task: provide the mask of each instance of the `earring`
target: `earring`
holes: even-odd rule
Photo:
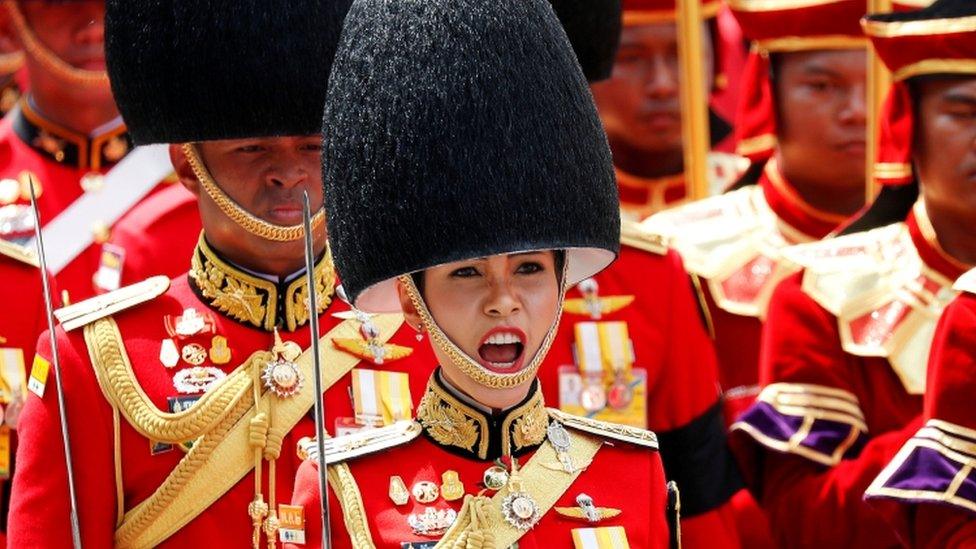
[[[415,336],[417,341],[419,342],[423,341],[424,336],[423,333],[424,329],[423,328],[423,324],[419,325],[421,326],[415,328],[416,332],[417,332]]]

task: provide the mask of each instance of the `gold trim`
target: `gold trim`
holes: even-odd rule
[[[846,0],[727,0],[727,3],[733,11],[746,12],[784,11],[788,10],[801,9],[842,3]]]
[[[39,261],[35,252],[29,248],[0,238],[0,255],[19,261],[36,268],[39,268]]]
[[[794,52],[816,50],[840,50],[868,48],[868,38],[843,35],[828,35],[826,36],[791,36],[765,40],[760,40],[755,42],[761,49],[767,52]]]
[[[939,74],[976,74],[976,60],[972,59],[927,59],[902,67],[893,73],[893,80],[898,81],[902,81],[909,78],[922,75]]]
[[[622,16],[622,22],[625,27],[655,24],[666,23],[675,23],[677,18],[675,10],[629,10],[624,9]],[[717,1],[708,2],[707,0],[701,5],[701,20],[707,20],[716,17],[721,8],[721,2]]]
[[[416,413],[416,419],[423,427],[426,433],[440,445],[458,448],[470,452],[482,460],[486,459],[492,435],[489,420],[484,413],[466,404],[440,385],[436,373],[431,376]],[[541,389],[537,386],[525,402],[507,412],[500,426],[501,450],[502,455],[509,455],[539,444],[545,439],[548,416],[544,403]]]
[[[347,532],[350,536],[352,546],[358,549],[371,549],[376,547],[372,538],[364,503],[357,483],[347,464],[342,463],[327,467],[328,478],[335,494],[340,503]]]
[[[924,239],[933,249],[942,258],[956,269],[963,272],[970,270],[973,266],[964,263],[953,257],[942,248],[935,230],[928,215],[924,200],[920,198],[913,206],[913,211],[918,228]],[[943,286],[951,286],[951,282],[940,277]]]
[[[905,163],[888,163],[878,162],[874,164],[873,172],[875,177],[879,179],[899,179],[912,176],[913,172],[913,168],[911,164]]]
[[[262,394],[260,403],[255,404],[252,391],[245,391],[232,410],[226,411],[224,420],[198,440],[157,492],[127,513],[124,523],[116,532],[116,542],[121,547],[148,547],[157,545],[168,538],[238,483],[256,465],[250,444],[251,422],[238,420],[258,408],[266,410],[275,398],[274,413],[269,422],[268,432],[288,433],[313,405],[316,395],[308,388],[287,399],[279,400],[269,392]],[[360,362],[358,358],[325,344],[333,337],[358,337],[360,322],[347,319],[322,337],[321,362],[330,366],[323,371],[323,388],[327,389]],[[370,318],[380,333],[378,340],[385,343],[403,323],[403,315],[379,314]],[[314,378],[311,352],[307,350],[295,361],[306,379]],[[134,378],[120,382],[120,388],[127,391],[141,390]],[[124,354],[124,346],[118,351]]]
[[[494,547],[509,547],[516,543],[527,531],[518,530],[507,522],[501,514],[502,502],[511,492],[507,486],[500,490],[488,501],[485,496],[467,496],[463,507],[454,523],[435,547],[440,548],[465,547],[458,542],[477,532],[484,534],[485,539],[494,539]],[[547,464],[560,462],[558,454],[547,439],[520,471],[522,479],[522,491],[528,493],[538,506],[541,516],[545,516],[563,494],[570,488],[581,473],[582,467],[569,474],[565,470],[549,468]],[[568,452],[573,463],[590,463],[603,445],[603,440],[596,436],[579,434],[573,437],[571,446]]]
[[[229,219],[251,234],[271,241],[282,242],[298,240],[304,237],[304,228],[302,224],[290,226],[277,225],[264,220],[247,211],[224,192],[211,175],[197,149],[193,143],[184,143],[181,148],[194,174],[209,197]],[[312,216],[311,227],[314,232],[325,222],[324,206]]]
[[[764,134],[762,135],[741,140],[736,146],[736,153],[745,156],[749,156],[761,152],[774,149],[778,145],[778,140],[774,134]]]
[[[292,331],[308,322],[307,302],[308,298],[307,277],[303,276],[294,279],[281,294],[274,282],[247,273],[222,260],[210,247],[202,232],[191,262],[189,276],[192,285],[203,295],[209,306],[240,322],[268,331],[272,330],[281,323],[285,330]],[[315,279],[319,298],[318,309],[319,314],[325,311],[331,303],[335,287],[335,271],[329,246],[315,267]],[[284,318],[279,318],[280,302],[284,304]]]
[[[915,36],[928,36],[976,32],[976,16],[967,16],[965,17],[886,22],[863,19],[862,26],[866,34],[873,37],[888,38]]]

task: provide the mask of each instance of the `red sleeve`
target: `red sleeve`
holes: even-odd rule
[[[971,513],[955,508],[932,505],[922,505],[918,507],[915,519],[914,544],[912,546],[921,549],[960,549],[976,547],[976,520]]]
[[[49,374],[43,398],[29,394],[19,425],[19,441],[8,528],[8,539],[11,547],[62,548],[71,546],[68,485],[53,368]],[[69,338],[59,329],[58,339],[73,460],[82,543],[87,547],[112,547],[116,518],[116,507],[111,408],[105,403],[88,361],[76,351],[86,347],[79,333]],[[51,357],[47,332],[40,336],[38,353],[45,357]]]
[[[880,514],[862,500],[866,488],[907,439],[911,437],[921,424],[920,416],[901,429],[876,436],[859,444],[830,443],[822,447],[823,438],[808,447],[825,455],[838,455],[837,463],[829,466],[800,455],[774,450],[770,444],[750,445],[755,454],[743,454],[747,469],[754,474],[753,485],[769,517],[774,536],[781,544],[826,547],[869,547],[894,545],[897,540]],[[800,274],[782,282],[774,293],[765,325],[761,355],[761,380],[764,386],[786,383],[820,387],[856,395],[862,393],[855,373],[861,366],[859,359],[842,351],[835,318],[802,291]],[[832,424],[824,421],[822,430],[843,429],[842,433],[856,434],[852,427],[840,421]],[[744,421],[761,406],[760,401],[744,415]],[[832,440],[847,441],[846,435]]]
[[[295,485],[293,494],[292,505],[304,507],[306,544],[285,544],[285,549],[318,549],[322,548],[321,501],[318,475],[319,471],[317,462],[307,459],[300,466],[296,475]],[[343,508],[332,490],[332,485],[330,480],[329,502],[331,545],[333,549],[343,549],[351,546],[351,541],[343,519]]]

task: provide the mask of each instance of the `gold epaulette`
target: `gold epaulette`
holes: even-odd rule
[[[953,288],[958,291],[976,294],[976,269],[972,269],[961,276],[954,284]]]
[[[569,414],[553,408],[548,408],[549,416],[566,427],[608,439],[630,443],[639,446],[657,450],[658,442],[656,434],[652,431],[593,419]]]
[[[54,314],[66,332],[84,326],[102,318],[151,300],[166,292],[170,284],[169,278],[162,276],[154,276],[143,281],[55,310]]]
[[[35,267],[39,267],[39,262],[36,253],[33,249],[0,239],[0,255],[11,258]]]
[[[408,443],[417,438],[423,429],[417,421],[399,421],[386,427],[365,429],[351,434],[325,439],[323,443],[326,464],[332,465]],[[319,450],[317,438],[304,437],[298,442],[297,453],[300,459],[318,461]]]
[[[664,255],[667,253],[668,245],[666,238],[659,234],[649,231],[643,229],[640,224],[632,221],[621,220],[621,243],[635,248],[659,255]]]

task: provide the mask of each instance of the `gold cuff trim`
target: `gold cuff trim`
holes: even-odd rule
[[[741,140],[736,147],[736,153],[745,156],[750,156],[757,153],[774,149],[777,145],[777,139],[775,135],[771,134],[766,134]]]
[[[915,76],[937,74],[976,74],[976,60],[972,59],[927,59],[903,67],[894,72],[892,76],[894,81],[901,81]]]
[[[788,442],[772,438],[763,433],[751,425],[742,421],[736,421],[729,430],[736,431],[744,431],[762,445],[773,450],[784,453],[797,455],[828,467],[837,465],[850,448],[854,445],[863,432],[853,425],[845,439],[831,454],[826,454],[800,444],[810,433],[815,417],[806,417],[802,426]]]
[[[867,48],[868,42],[867,38],[842,35],[830,35],[826,36],[811,36],[807,37],[795,36],[756,41],[757,46],[767,52],[792,52],[816,50],[838,50]]]
[[[924,36],[966,33],[976,31],[976,16],[967,16],[965,17],[907,21],[886,22],[867,20],[862,20],[862,26],[867,34],[873,37],[888,38],[914,36]]]

